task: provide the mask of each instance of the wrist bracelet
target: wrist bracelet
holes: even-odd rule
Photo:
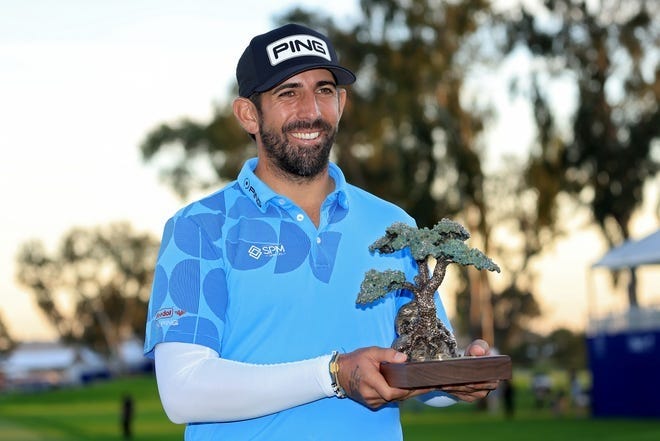
[[[332,356],[329,363],[329,369],[331,380],[331,386],[334,393],[336,397],[341,398],[346,398],[346,392],[339,383],[338,378],[339,367],[338,360],[339,355],[338,351],[333,351]]]

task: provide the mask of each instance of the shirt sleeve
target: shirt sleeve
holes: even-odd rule
[[[219,226],[209,226],[212,221],[219,222],[220,216],[211,216],[205,213],[196,214],[192,212],[184,216],[178,215],[170,219],[165,226],[160,249],[154,272],[154,277],[147,315],[146,332],[144,352],[147,357],[154,358],[153,349],[158,343],[167,342],[191,343],[206,346],[221,354],[220,344],[224,330],[225,313],[228,296],[223,258],[219,243],[222,239],[212,236],[211,232],[220,230]]]
[[[225,422],[259,417],[328,397],[334,397],[328,366],[332,354],[296,362],[273,364],[254,364],[237,362],[220,358],[217,352],[203,345],[175,342],[158,343],[155,348],[155,365],[158,388],[164,409],[169,419],[174,423]]]

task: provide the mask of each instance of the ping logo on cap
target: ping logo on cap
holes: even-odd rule
[[[294,35],[285,37],[270,44],[265,48],[271,65],[274,66],[289,59],[304,56],[317,56],[332,61],[328,47],[325,41],[317,37],[309,35]]]

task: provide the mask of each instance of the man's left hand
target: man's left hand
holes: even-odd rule
[[[487,382],[477,383],[462,385],[444,386],[439,389],[450,394],[463,401],[469,402],[473,402],[486,397],[490,391],[494,390],[498,387],[499,381],[491,381]],[[490,348],[487,342],[481,339],[476,339],[468,346],[465,352],[465,356],[485,356],[490,354]]]

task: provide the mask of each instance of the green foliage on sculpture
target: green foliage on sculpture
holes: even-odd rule
[[[390,292],[403,289],[413,293],[413,299],[399,310],[396,320],[396,331],[398,336],[391,347],[407,354],[410,361],[434,360],[458,357],[456,339],[443,322],[438,319],[434,297],[445,276],[448,265],[454,263],[466,266],[471,265],[480,270],[500,271],[499,267],[481,251],[475,248],[471,248],[464,243],[471,236],[462,225],[449,219],[443,219],[431,229],[413,227],[403,223],[395,223],[386,229],[386,234],[374,242],[368,249],[373,253],[389,254],[408,248],[418,267],[418,272],[413,282],[406,280],[404,272],[392,270],[379,271],[372,269],[365,274],[356,302],[361,305],[372,303]],[[433,273],[429,270],[433,265]]]
[[[392,291],[403,288],[405,285],[406,279],[405,275],[402,271],[388,270],[381,272],[371,269],[365,275],[357,300],[357,304],[368,304],[382,297]]]

